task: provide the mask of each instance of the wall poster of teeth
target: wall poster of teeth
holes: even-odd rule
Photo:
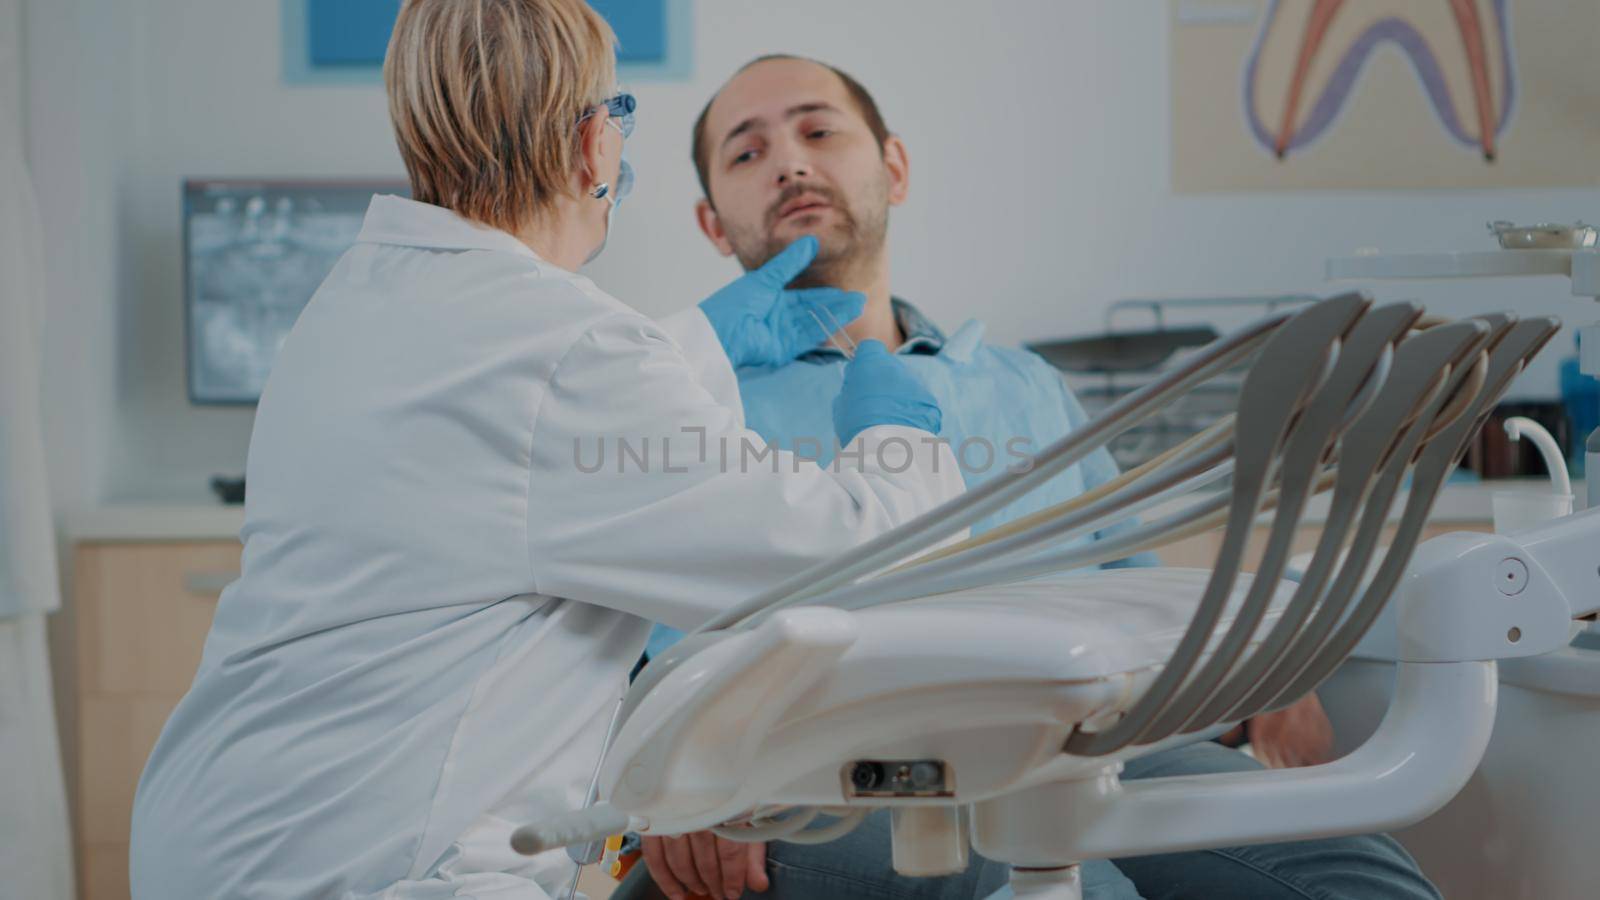
[[[1169,0],[1172,168],[1173,187],[1179,193],[1248,190],[1474,188],[1600,186],[1600,90],[1593,75],[1593,59],[1600,42],[1600,4],[1592,0]]]

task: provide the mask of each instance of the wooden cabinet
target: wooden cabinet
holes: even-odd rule
[[[75,547],[73,652],[76,662],[71,673],[75,703],[77,762],[69,773],[75,796],[74,820],[79,894],[82,900],[129,900],[128,863],[130,820],[138,778],[168,716],[189,687],[198,665],[220,591],[238,575],[241,547],[235,540],[166,541],[82,541]],[[609,897],[615,884],[593,867],[585,870],[582,888],[593,900]]]
[[[129,823],[137,780],[165,721],[192,681],[221,588],[237,575],[241,550],[237,541],[189,542],[85,542],[75,546],[73,592],[77,763],[72,773],[76,800],[74,812],[80,895],[85,900],[125,900],[129,897],[128,856]]]

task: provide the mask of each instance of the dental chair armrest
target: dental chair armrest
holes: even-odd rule
[[[998,854],[1014,865],[1052,865],[1063,859],[1099,859],[1390,830],[1421,820],[1447,803],[1469,779],[1485,751],[1494,720],[1497,680],[1493,661],[1446,664],[1400,664],[1395,700],[1377,733],[1353,754],[1332,763],[1306,768],[1147,779],[1123,784],[1109,770],[1097,779],[1048,783],[974,806],[972,834],[978,852]]]

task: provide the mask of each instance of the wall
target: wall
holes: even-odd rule
[[[44,355],[45,436],[50,469],[52,502],[58,511],[94,503],[103,495],[114,416],[113,369],[119,348],[115,333],[119,236],[114,222],[117,168],[114,133],[118,110],[107,84],[118,55],[115,38],[126,24],[109,3],[99,28],[84,28],[85,5],[77,0],[23,0],[27,153],[39,201],[46,247],[45,273],[48,302]]]
[[[735,274],[692,227],[691,208],[697,192],[687,153],[689,124],[715,86],[750,56],[778,50],[818,55],[851,71],[876,92],[887,118],[910,144],[913,198],[895,214],[891,235],[895,288],[950,326],[981,310],[993,339],[1009,341],[1098,329],[1104,304],[1123,296],[1334,290],[1322,281],[1323,258],[1369,246],[1413,250],[1484,246],[1486,219],[1565,220],[1600,217],[1600,180],[1591,171],[1586,189],[1533,192],[1372,193],[1174,196],[1168,191],[1167,7],[1157,2],[1014,0],[992,4],[931,4],[922,0],[817,0],[799,5],[739,0],[696,0],[696,74],[689,82],[631,85],[641,98],[640,126],[629,146],[641,182],[617,218],[610,248],[591,273],[602,286],[649,313],[665,312],[693,302]],[[249,410],[191,408],[183,384],[179,184],[191,176],[389,176],[400,170],[377,87],[284,86],[280,77],[278,0],[29,0],[29,105],[33,158],[52,246],[49,392],[57,503],[64,508],[110,499],[199,499],[212,473],[242,471],[251,418]],[[1600,312],[1555,281],[1377,287],[1381,297],[1415,296],[1450,315],[1511,306],[1585,320]],[[1553,392],[1555,353],[1519,388],[1521,393]]]

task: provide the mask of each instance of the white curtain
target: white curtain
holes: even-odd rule
[[[44,617],[59,606],[59,581],[45,472],[40,387],[43,305],[41,224],[24,154],[22,87],[22,0],[0,0],[0,896],[72,900],[73,888],[70,841],[46,647]]]

